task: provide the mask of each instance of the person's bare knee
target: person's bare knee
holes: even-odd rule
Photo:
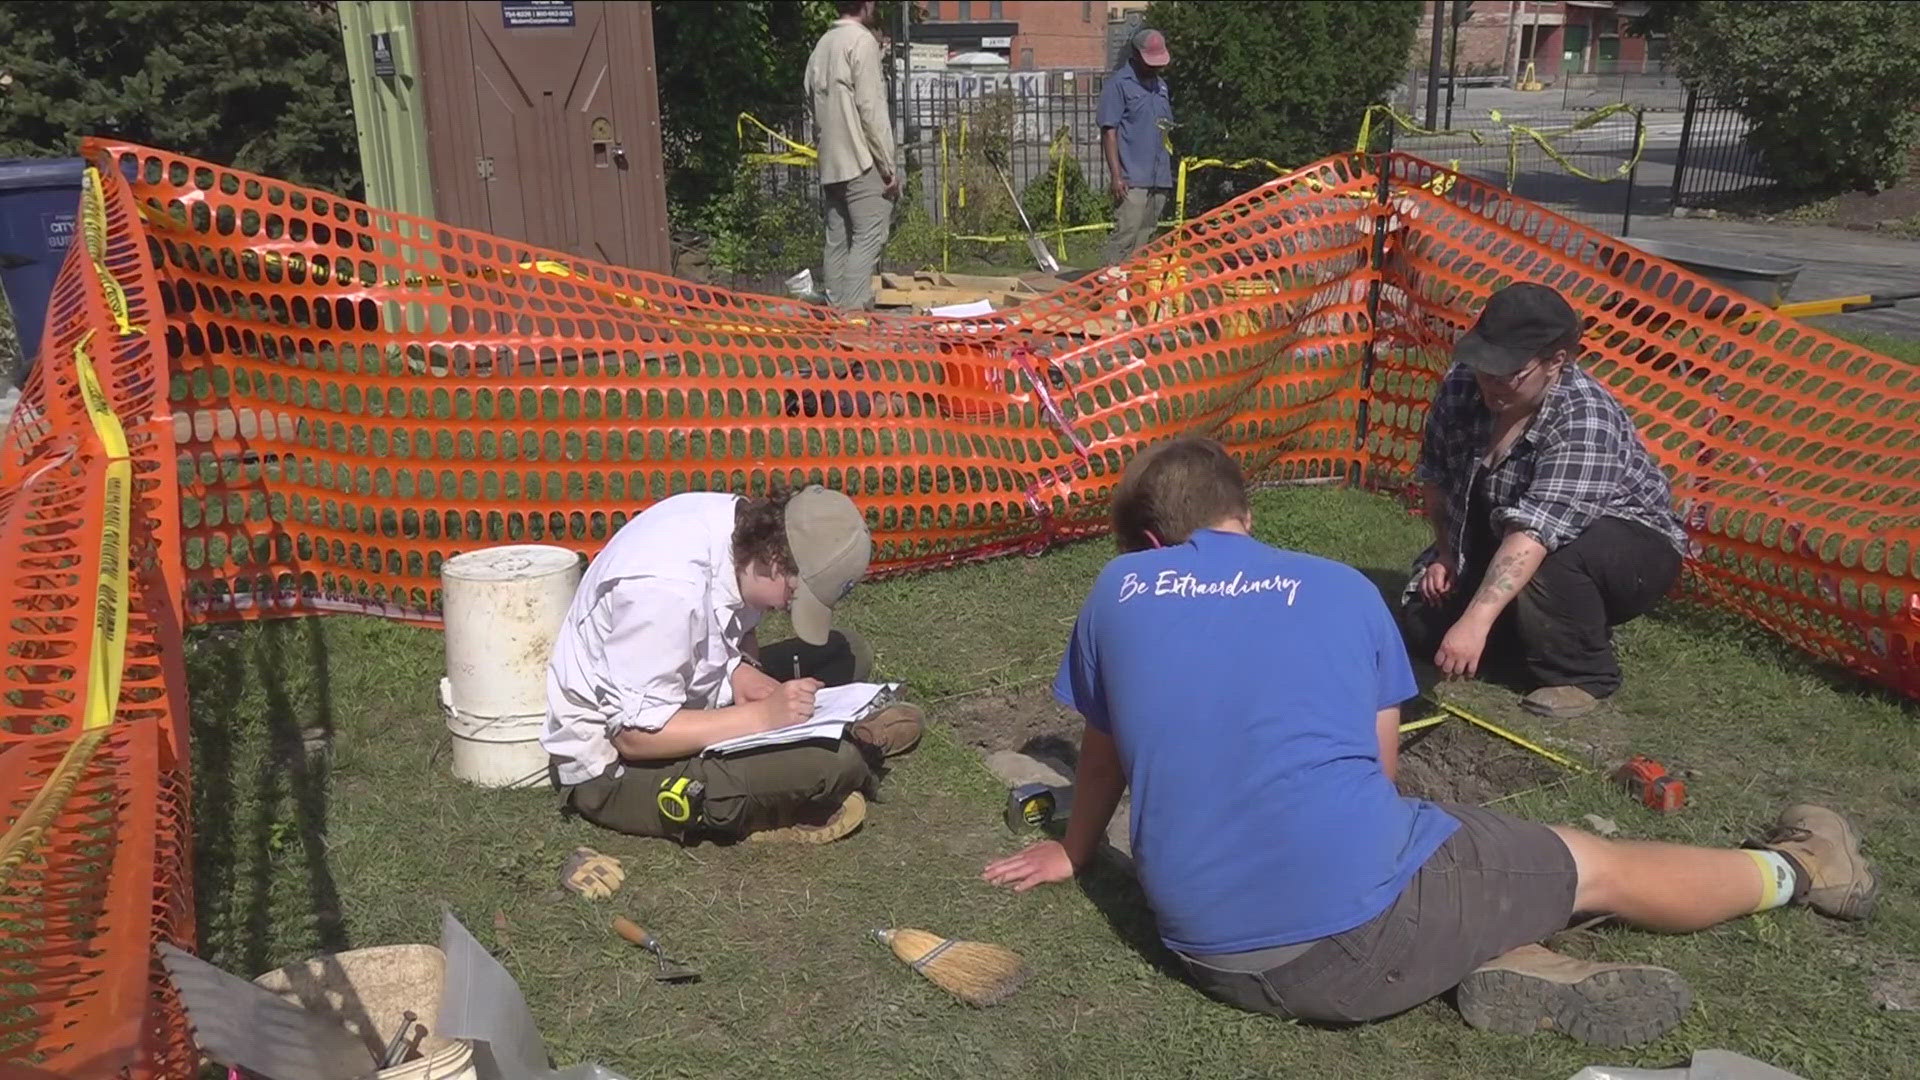
[[[1568,848],[1575,862],[1577,880],[1574,905],[1575,914],[1609,913],[1615,910],[1618,885],[1619,864],[1614,845],[1602,838],[1583,831],[1563,826],[1550,826]]]

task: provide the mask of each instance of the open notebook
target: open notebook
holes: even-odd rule
[[[787,727],[726,740],[711,745],[703,752],[709,755],[723,755],[770,746],[809,741],[837,741],[843,737],[848,726],[891,704],[900,684],[852,683],[840,686],[823,688],[816,694],[814,714],[807,720]]]

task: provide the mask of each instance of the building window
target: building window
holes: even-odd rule
[[[1021,52],[1021,68],[1024,70],[1033,70],[1035,66],[1034,63],[1034,54],[1032,48],[1023,48]]]
[[[940,17],[940,11],[941,5],[939,0],[928,0],[925,4],[925,18],[929,21],[938,21]]]
[[[1092,6],[1091,0],[1083,0],[1082,5],[1082,22],[1091,22]]]
[[[965,22],[971,20],[971,3],[967,0],[957,0],[957,13],[956,17],[958,21]]]
[[[992,0],[989,4],[989,19],[997,21],[1004,19],[1003,3],[999,0]]]

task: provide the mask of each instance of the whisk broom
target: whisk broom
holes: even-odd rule
[[[951,939],[920,929],[903,928],[872,930],[874,939],[890,948],[893,954],[936,985],[973,1006],[987,1006],[995,1004],[1010,996],[1030,976],[1030,969],[1019,954],[1000,946],[984,943]]]

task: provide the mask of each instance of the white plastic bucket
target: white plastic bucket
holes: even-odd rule
[[[582,575],[583,560],[569,549],[545,545],[511,545],[468,552],[445,562],[441,570],[448,674],[442,684],[442,702],[453,743],[453,775],[486,787],[532,786],[544,780],[548,758],[537,742],[546,711],[545,677],[555,641]]]
[[[452,769],[455,776],[482,787],[499,788],[533,787],[547,780],[549,756],[538,741],[545,719],[545,712],[491,717],[472,714],[455,708],[449,678],[441,678],[440,689],[442,711],[452,742]]]
[[[254,983],[311,1012],[339,1020],[378,1058],[401,1027],[404,1013],[411,1010],[428,1029],[411,1060],[373,1074],[380,1080],[478,1080],[471,1042],[444,1038],[431,1029],[438,1016],[445,980],[445,955],[435,946],[416,944],[377,947],[321,956],[261,975]]]

